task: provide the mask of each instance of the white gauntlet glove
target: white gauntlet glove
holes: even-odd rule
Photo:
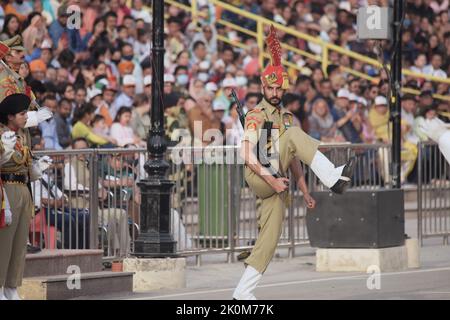
[[[48,156],[43,156],[37,161],[39,166],[39,169],[42,171],[44,171],[48,169],[52,163],[54,161]]]
[[[0,165],[5,163],[9,161],[14,152],[15,146],[17,139],[16,134],[12,131],[5,131],[1,136],[1,142],[3,146],[4,150],[4,151],[0,156]]]
[[[6,151],[7,150],[13,150],[17,141],[17,138],[15,132],[11,131],[5,131],[1,136],[1,141]]]
[[[25,125],[25,128],[33,127],[38,125],[40,123],[53,117],[53,113],[47,107],[43,107],[39,109],[37,110],[39,111],[31,111],[27,112],[28,119]]]
[[[42,176],[42,172],[48,169],[52,163],[52,159],[48,156],[44,156],[37,160],[34,160],[31,169],[30,175],[30,179],[32,182],[37,180],[41,178]]]

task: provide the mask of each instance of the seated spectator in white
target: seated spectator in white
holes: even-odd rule
[[[36,213],[45,214],[47,218],[47,222],[52,226],[56,227],[58,231],[62,233],[63,239],[62,248],[67,249],[89,249],[90,223],[90,217],[88,208],[79,208],[73,207],[69,209],[69,198],[58,187],[55,182],[53,175],[54,169],[52,171],[52,166],[48,169],[49,174],[43,173],[39,180],[32,182],[31,187],[33,191],[34,201]]]
[[[436,77],[443,78],[447,78],[447,74],[441,69],[442,63],[442,55],[438,53],[434,53],[432,56],[430,64],[426,66],[423,70],[424,71],[423,73],[427,75],[430,75]]]
[[[99,205],[98,216],[98,222],[100,226],[105,226],[108,231],[108,241],[112,246],[111,250],[109,254],[118,254],[121,256],[125,255],[129,250],[130,238],[128,227],[128,222],[127,213],[123,210],[108,205],[111,200],[109,192],[102,185],[102,181],[98,181],[98,200],[94,202]],[[70,195],[69,199],[71,208],[86,209],[90,208],[91,197],[90,193],[93,187],[90,184],[91,169],[88,164],[84,154],[80,153],[70,158],[70,161],[65,164],[64,169],[64,192]],[[72,149],[77,150],[89,148],[86,140],[82,138],[78,138],[73,141],[72,145]]]
[[[436,106],[430,106],[423,109],[421,115],[423,116],[417,118],[416,123],[415,130],[418,135],[423,139],[425,136],[437,143],[441,152],[450,165],[450,123],[446,123],[437,117]]]
[[[118,111],[122,106],[126,107],[131,108],[133,104],[133,100],[135,96],[136,92],[136,83],[135,78],[131,75],[125,75],[123,79],[121,89],[121,93],[115,100],[113,104],[110,109],[110,114],[113,119],[115,118]]]
[[[132,112],[130,108],[126,107],[119,108],[119,110],[110,131],[111,138],[115,139],[117,141],[117,145],[121,147],[131,144],[145,146],[145,142],[138,137],[134,132],[130,124]]]
[[[425,68],[427,61],[426,55],[422,53],[420,54],[418,54],[418,55],[414,61],[414,65],[410,67],[410,70],[417,73],[425,73]]]

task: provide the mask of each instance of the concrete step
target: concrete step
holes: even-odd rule
[[[30,300],[64,300],[77,298],[81,297],[114,293],[129,293],[133,291],[133,272],[115,272],[106,271],[102,272],[80,273],[77,281],[75,274],[67,274],[51,276],[24,278],[22,286],[19,289],[19,294],[23,299]]]
[[[34,254],[27,254],[24,275],[26,278],[30,277],[51,276],[67,274],[69,266],[76,266],[80,269],[82,273],[86,273],[99,272],[103,270],[102,260],[103,252],[102,250],[42,250],[41,252]]]

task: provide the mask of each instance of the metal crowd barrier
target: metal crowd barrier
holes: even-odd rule
[[[418,193],[417,197],[418,201],[418,235],[421,245],[426,238],[442,237],[444,245],[448,245],[450,233],[450,170],[449,165],[441,153],[437,144],[430,142],[419,142],[418,165]]]
[[[80,150],[35,152],[39,156],[45,154],[53,157],[54,163],[41,180],[31,185],[36,206],[36,215],[30,227],[30,239],[43,248],[77,249],[98,248],[104,250],[104,259],[117,259],[133,254],[135,240],[139,234],[140,197],[136,182],[146,177],[143,166],[148,157],[145,149],[86,149]],[[257,216],[260,203],[245,183],[244,167],[237,148],[232,146],[209,148],[175,147],[168,150],[167,158],[171,163],[169,178],[176,182],[172,190],[172,228],[179,255],[196,256],[199,265],[203,254],[225,253],[229,262],[234,261],[236,252],[251,249],[258,235]],[[350,155],[356,155],[358,159],[353,188],[379,188],[389,184],[389,177],[384,171],[390,146],[378,144],[337,144],[321,146],[321,150],[337,165],[343,165]],[[305,216],[306,212],[301,193],[292,179],[290,204],[287,208],[279,247],[289,249],[289,255],[293,257],[296,246],[308,244]],[[323,188],[309,168],[303,167],[310,191]],[[186,160],[192,160],[187,165]]]

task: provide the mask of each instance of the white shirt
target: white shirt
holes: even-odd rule
[[[122,147],[128,144],[130,144],[134,143],[134,134],[132,128],[128,126],[124,126],[119,123],[115,122],[116,123],[113,123],[111,127],[110,132],[111,137],[117,140],[119,146]]]
[[[31,183],[31,186],[34,198],[34,203],[36,207],[42,207],[42,198],[47,199],[51,199],[55,200],[63,198],[63,193],[56,185],[53,180],[49,177],[47,173],[43,173],[42,178]],[[42,183],[41,179],[47,183],[48,188]],[[47,189],[50,188],[51,192]]]
[[[439,143],[439,141],[440,137],[450,129],[450,124],[444,122],[435,116],[433,119],[425,119],[422,121],[420,121],[418,125],[428,137],[437,143]]]
[[[447,78],[447,74],[441,69],[434,69],[432,65],[431,64],[424,67],[423,72],[424,74],[429,75],[436,77],[443,78]]]

